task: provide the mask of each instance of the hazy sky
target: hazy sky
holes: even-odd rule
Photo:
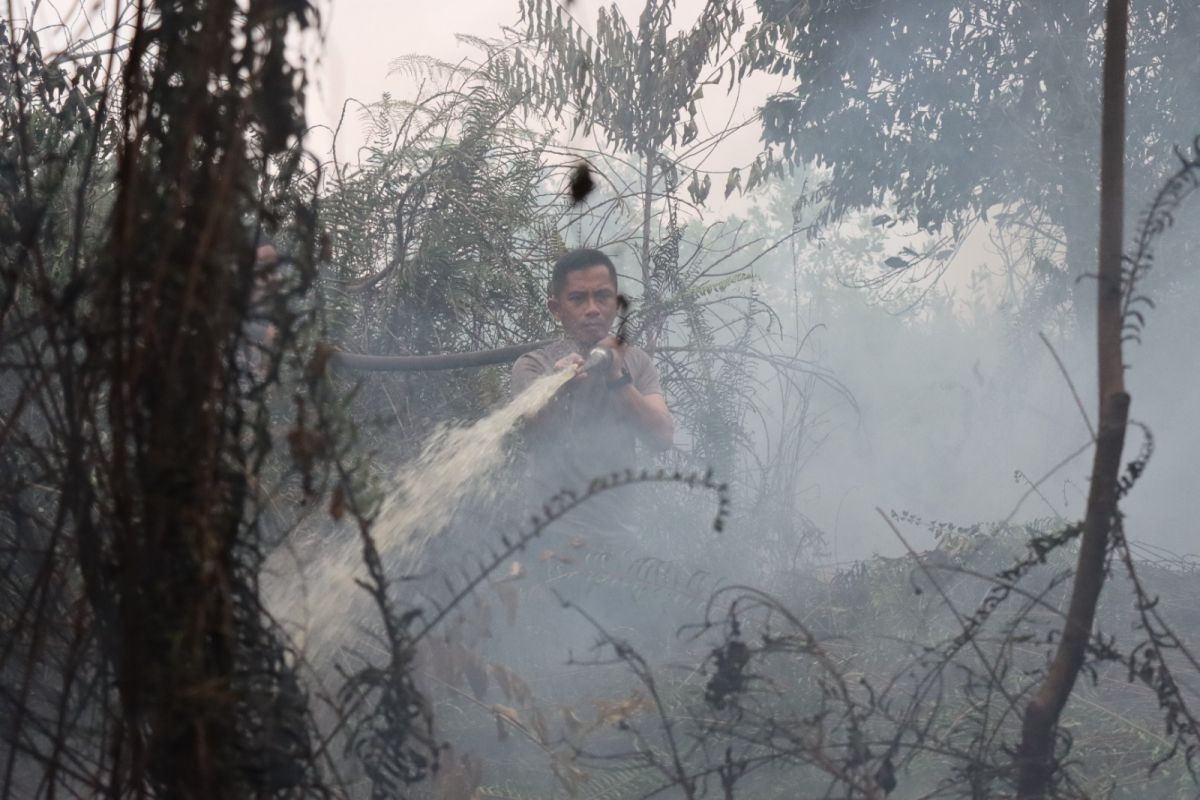
[[[454,62],[473,54],[472,48],[455,40],[458,33],[489,37],[499,34],[501,25],[515,22],[517,10],[515,2],[468,2],[464,0],[401,3],[372,0],[328,0],[323,5],[326,40],[320,63],[312,76],[313,84],[309,112],[312,123],[335,125],[344,102],[351,97],[366,101],[377,99],[385,91],[401,94],[413,88],[401,78],[388,75],[388,64],[397,57],[408,54],[423,54]]]
[[[323,4],[325,39],[319,63],[310,75],[313,83],[309,109],[310,123],[335,126],[348,97],[369,102],[387,91],[400,96],[413,91],[414,84],[402,76],[388,74],[390,61],[402,55],[421,54],[452,62],[478,55],[477,49],[456,39],[457,33],[486,38],[500,36],[504,25],[514,25],[518,19],[518,0],[447,0],[443,2],[391,3],[367,0],[326,0]],[[741,87],[738,101],[723,90],[708,92],[700,111],[718,128],[733,114],[734,121],[745,119],[779,81],[766,76],[751,76]],[[707,166],[722,170],[747,164],[758,151],[758,130],[753,126],[727,141]],[[573,0],[569,11],[585,29],[592,29],[601,3],[597,0]],[[338,153],[348,155],[362,136],[352,114],[347,114]],[[703,6],[703,0],[678,0],[674,17],[678,25],[689,25]],[[634,24],[645,0],[619,0],[615,4]]]

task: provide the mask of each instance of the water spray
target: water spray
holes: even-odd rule
[[[492,504],[501,485],[495,478],[505,465],[507,437],[521,420],[542,410],[575,372],[567,368],[541,377],[511,401],[468,426],[438,428],[427,440],[419,457],[397,469],[377,514],[372,535],[387,575],[396,580],[421,568],[429,542],[448,528],[454,514],[470,496],[483,505]],[[306,655],[318,668],[328,667],[343,649],[360,641],[360,625],[374,615],[360,581],[368,579],[362,557],[362,545],[356,526],[344,525],[321,532],[320,544],[308,563],[297,562],[295,550],[283,547],[272,553],[262,589],[268,610],[286,629],[306,643]],[[612,351],[598,346],[588,355],[587,369],[610,362]],[[309,604],[309,596],[320,601]]]

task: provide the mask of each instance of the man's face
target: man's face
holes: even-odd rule
[[[590,347],[608,335],[618,311],[617,289],[606,265],[600,264],[567,273],[565,285],[558,295],[549,299],[549,308],[555,319],[560,322],[567,338],[575,340],[585,347]]]

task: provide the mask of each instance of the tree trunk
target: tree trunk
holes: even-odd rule
[[[643,297],[649,297],[651,292],[651,230],[653,195],[654,165],[654,154],[648,150],[644,156],[643,199],[642,244],[640,257],[643,286]]]
[[[655,153],[648,150],[643,157],[645,161],[643,195],[642,245],[640,254],[643,289],[642,302],[643,308],[647,308],[655,303],[657,299],[652,289],[651,230],[653,203],[654,163]],[[659,335],[659,325],[657,321],[646,318],[644,347],[652,356],[656,348]]]
[[[1083,663],[1105,574],[1105,557],[1110,534],[1117,514],[1118,480],[1130,400],[1123,383],[1122,330],[1122,291],[1123,171],[1125,124],[1125,82],[1128,12],[1128,0],[1109,0],[1106,13],[1101,173],[1100,238],[1098,274],[1097,352],[1098,356],[1100,422],[1078,564],[1066,621],[1058,647],[1042,684],[1025,709],[1017,758],[1019,799],[1028,800],[1046,797],[1051,787],[1056,766],[1054,753],[1058,720],[1071,692]]]

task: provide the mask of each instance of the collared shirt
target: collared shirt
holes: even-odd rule
[[[543,502],[564,489],[583,492],[593,479],[639,466],[636,449],[637,434],[624,410],[603,375],[589,375],[581,384],[559,393],[535,423],[526,428],[532,513],[540,514]],[[631,521],[627,489],[615,489],[594,497],[570,513],[562,522],[577,532],[610,532],[627,530]],[[576,343],[561,339],[545,347],[526,353],[517,360],[512,369],[511,389],[514,395],[553,370],[556,362],[572,353],[584,355]],[[650,356],[635,345],[624,349],[624,361],[636,389],[644,395],[662,394],[660,379]]]

